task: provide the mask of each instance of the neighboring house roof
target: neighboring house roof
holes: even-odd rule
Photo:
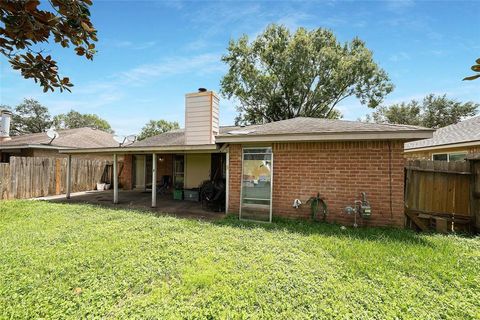
[[[45,132],[21,135],[17,136],[12,136],[10,141],[0,141],[0,149],[27,148],[67,149],[76,148],[96,148],[117,147],[118,143],[113,138],[113,134],[108,133],[103,131],[87,127],[82,128],[58,130],[59,136],[50,143],[51,140]]]
[[[424,149],[455,144],[461,144],[471,142],[478,142],[480,145],[480,115],[458,123],[441,128],[434,132],[432,138],[411,142],[405,143],[405,150]]]
[[[431,137],[434,130],[417,126],[367,123],[354,121],[336,120],[312,118],[295,118],[260,125],[242,126],[226,126],[220,127],[220,132],[216,139],[217,143],[253,142],[302,141],[369,140],[386,140],[391,139],[406,140],[421,139]],[[84,151],[88,152],[112,152],[122,153],[126,152],[197,151],[213,151],[219,148],[215,145],[186,145],[185,140],[185,133],[183,128],[151,137],[120,148],[98,148]],[[81,150],[71,150],[71,153],[81,153]],[[63,152],[70,153],[70,149]]]

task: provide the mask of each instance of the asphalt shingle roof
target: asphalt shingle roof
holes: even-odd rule
[[[451,144],[468,142],[475,141],[480,141],[480,116],[474,117],[456,124],[450,125],[439,129],[433,133],[433,138],[421,140],[405,143],[405,149],[411,149],[431,147],[435,146]]]
[[[390,132],[407,132],[425,130],[430,132],[430,129],[416,126],[404,125],[367,123],[356,121],[337,120],[299,117],[265,124],[245,126],[221,126],[219,137],[246,136],[279,135],[285,134],[340,133]],[[185,141],[184,128],[160,134],[134,143],[125,147],[144,147],[167,146],[181,146],[185,145]]]
[[[237,128],[232,132],[221,133],[220,136],[245,135],[253,136],[258,135],[295,134],[328,133],[348,133],[381,132],[417,131],[420,130],[429,130],[429,129],[417,126],[390,124],[385,124],[369,123],[357,121],[351,121],[332,119],[309,118],[303,117],[299,117],[291,119],[278,121],[260,125],[255,125]]]
[[[28,134],[17,136],[12,136],[10,141],[0,141],[0,149],[5,146],[11,147],[12,146],[39,145],[46,145],[52,147],[83,148],[94,148],[117,147],[118,143],[113,138],[113,134],[108,133],[103,131],[87,127],[82,128],[58,130],[59,136],[50,143],[49,145],[50,139],[45,132],[40,133]]]

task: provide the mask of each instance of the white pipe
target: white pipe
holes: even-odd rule
[[[118,170],[117,157],[117,153],[113,154],[113,178],[114,196],[113,203],[116,204],[118,204]]]
[[[156,190],[157,174],[157,154],[153,153],[152,156],[152,205],[150,206],[155,207],[157,206],[157,194]]]

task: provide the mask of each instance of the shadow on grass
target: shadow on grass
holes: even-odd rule
[[[226,226],[247,229],[257,229],[259,228],[270,231],[278,231],[295,233],[308,236],[317,235],[340,238],[346,238],[362,240],[393,242],[401,242],[431,247],[435,246],[431,242],[425,239],[422,235],[410,230],[388,227],[358,227],[360,228],[347,227],[343,230],[341,225],[323,222],[314,222],[306,220],[295,220],[279,218],[274,218],[273,223],[267,223],[239,220],[235,215],[228,215],[223,219],[210,222],[212,224],[220,226]]]
[[[236,215],[225,215],[221,213],[205,212],[205,214],[191,213],[170,213],[145,207],[131,206],[127,202],[116,205],[109,203],[92,203],[87,201],[77,200],[69,201],[54,199],[46,202],[68,205],[68,204],[83,205],[100,208],[118,210],[134,211],[137,213],[159,217],[171,217],[175,218],[197,220],[209,223],[216,226],[226,226],[244,229],[263,229],[269,231],[278,231],[294,233],[308,236],[317,235],[330,237],[343,238],[382,242],[388,242],[407,243],[431,247],[435,246],[422,235],[411,230],[387,227],[361,227],[357,228],[349,227],[343,230],[339,224],[335,224],[322,222],[314,222],[307,220],[299,220],[287,219],[276,217],[272,223],[239,220]]]

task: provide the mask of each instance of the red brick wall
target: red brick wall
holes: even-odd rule
[[[326,200],[329,210],[328,221],[353,225],[353,217],[345,214],[342,210],[349,205],[353,205],[354,201],[360,198],[360,192],[365,192],[372,207],[372,217],[368,220],[364,220],[364,225],[388,226],[386,225],[403,226],[404,220],[403,193],[404,173],[403,143],[399,141],[360,141],[356,142],[277,143],[273,145],[273,215],[292,218],[309,218],[311,209],[305,203],[308,198],[319,192]],[[230,145],[230,174],[229,211],[238,213],[240,201],[241,157],[241,145]],[[298,209],[291,207],[295,198],[300,199],[304,204]],[[390,198],[390,185],[389,180],[390,156],[391,158],[391,178],[392,194]]]
[[[132,182],[133,176],[133,155],[129,154],[125,154],[124,157],[123,162],[123,166],[121,170],[119,178],[119,182],[123,189],[126,190],[131,190],[133,187],[133,180]]]

